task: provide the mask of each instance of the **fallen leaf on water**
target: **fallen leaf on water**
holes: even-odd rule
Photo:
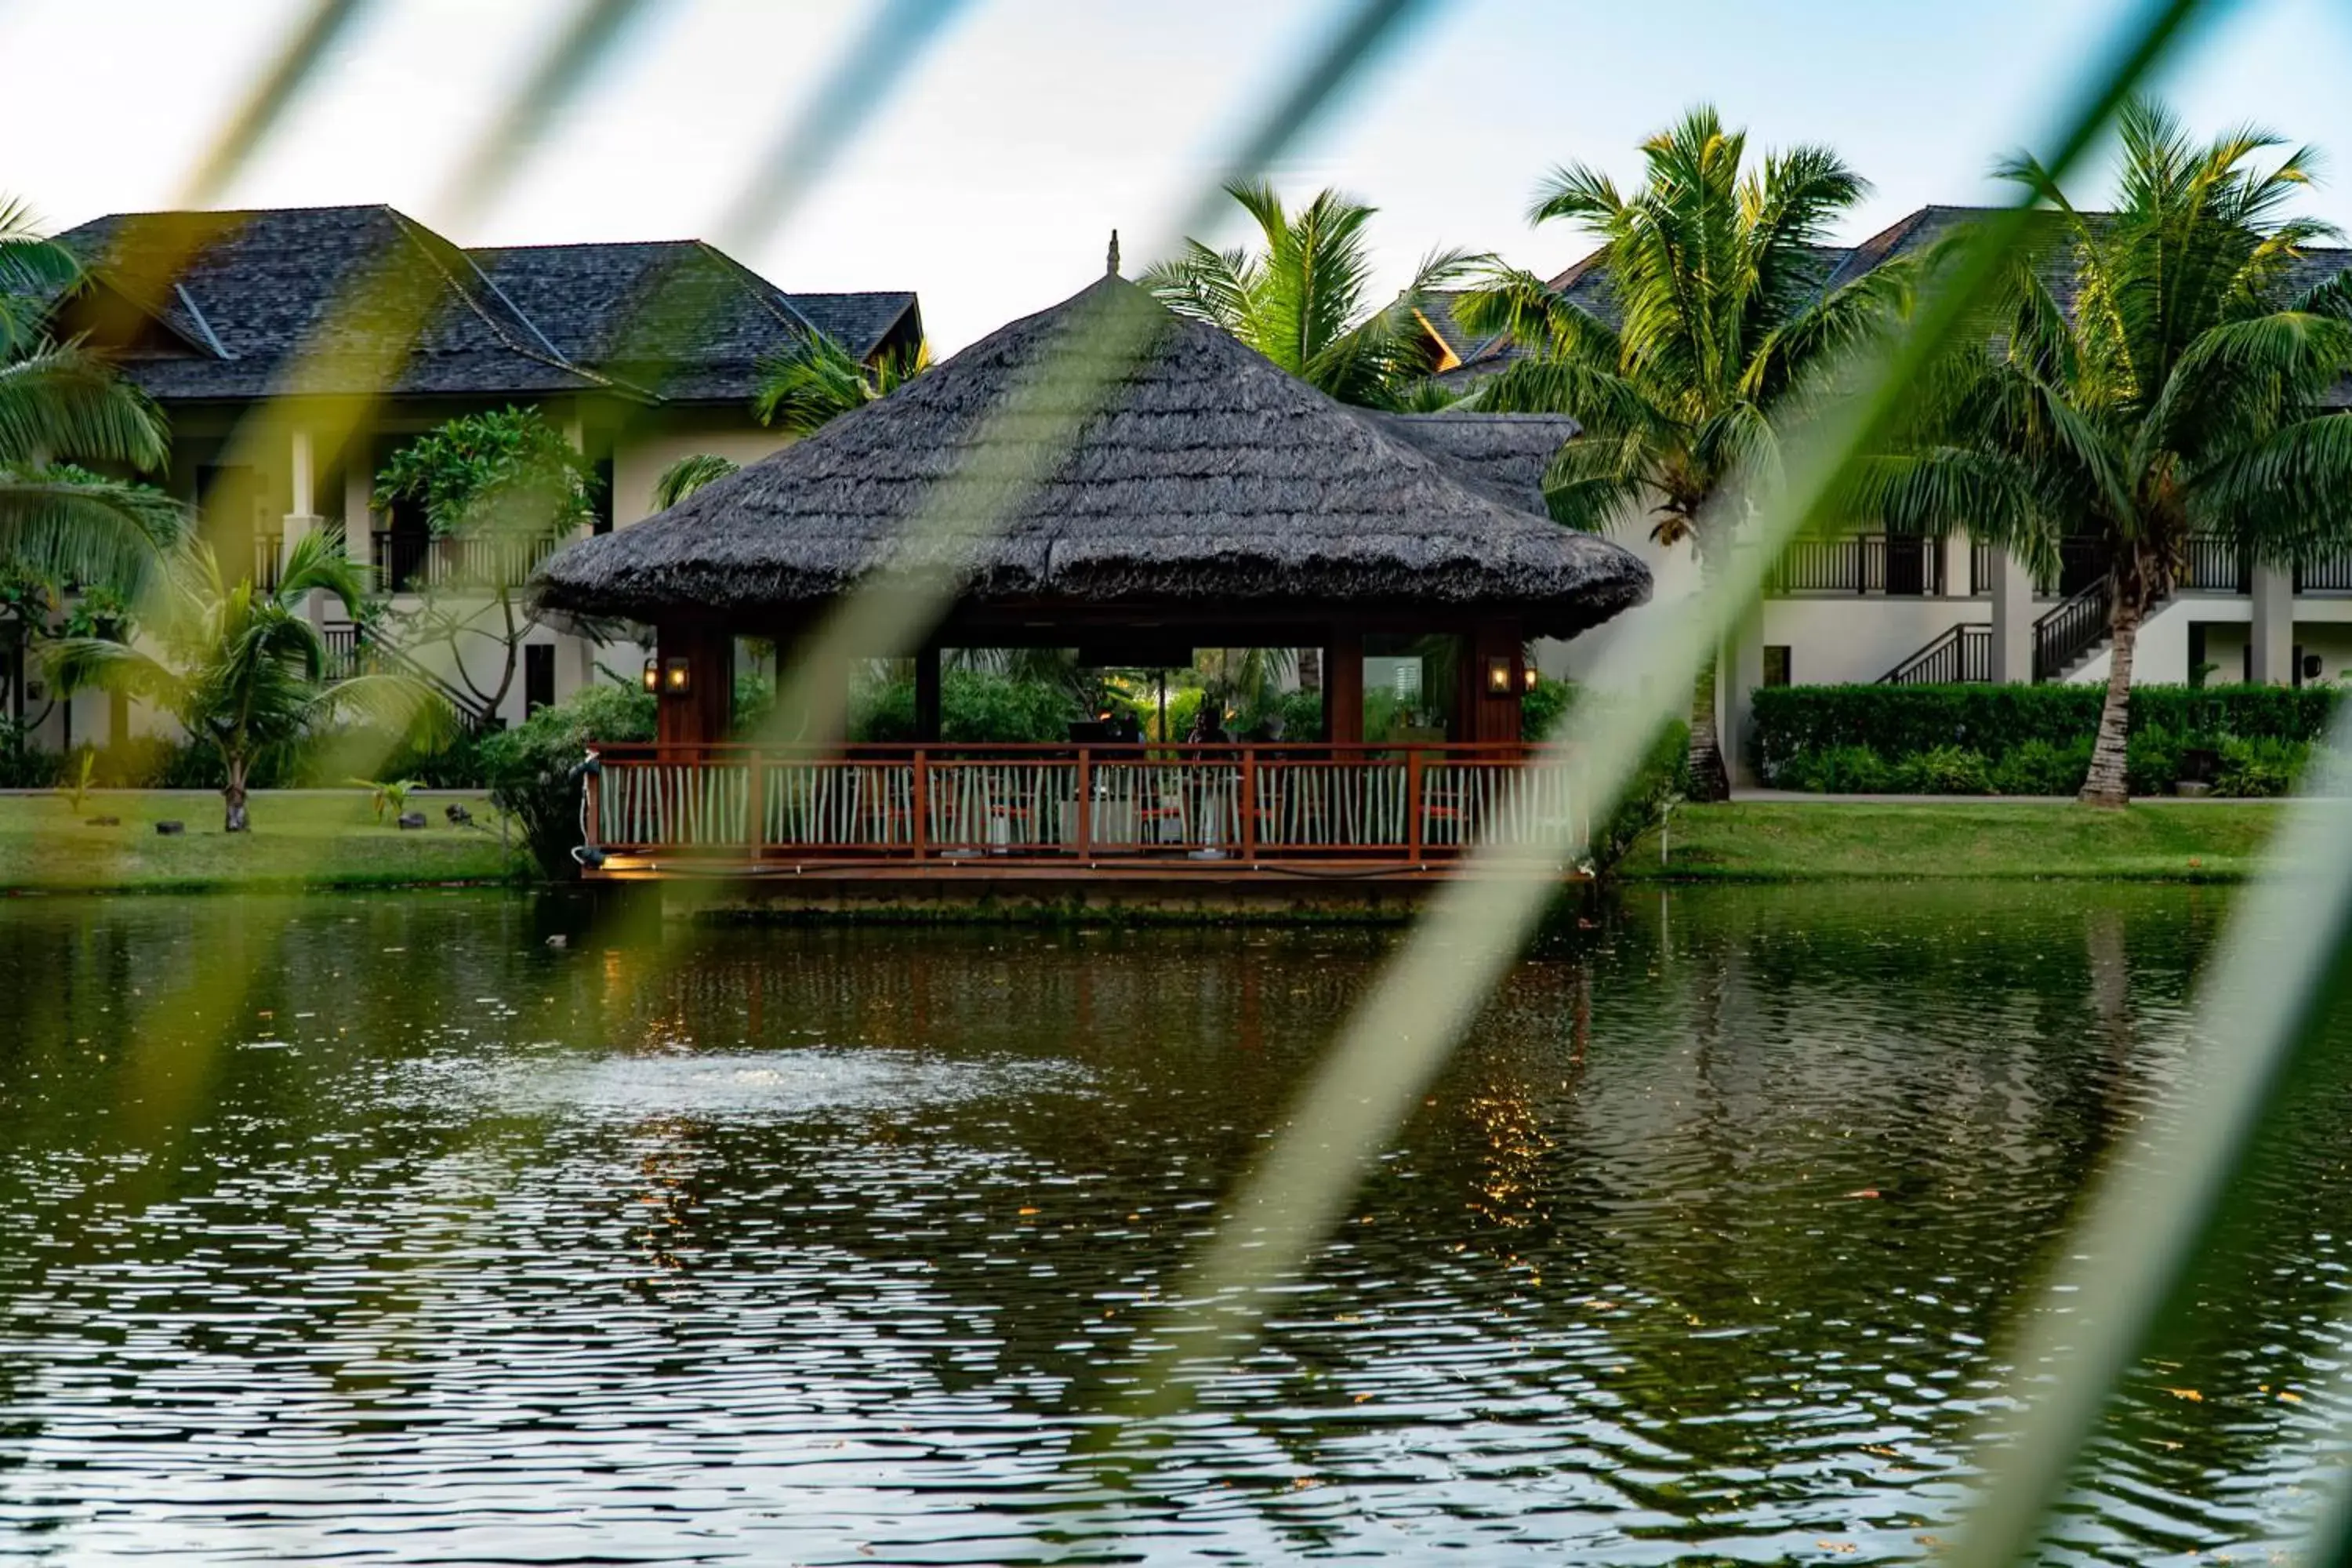
[[[1024,1216],[1034,1215],[1040,1212],[1036,1207],[1022,1207],[1017,1211],[1018,1215]]]
[[[1822,1549],[1840,1553],[1852,1553],[1857,1551],[1855,1543],[1840,1542],[1825,1539],[1817,1540],[1817,1546]]]
[[[2163,1390],[2178,1398],[2192,1402],[2202,1402],[2204,1397],[2200,1392],[2192,1388],[2167,1387]]]
[[[1873,1199],[1879,1198],[1882,1194],[1878,1189],[1871,1188],[1864,1188],[1843,1194],[1846,1198],[1860,1199],[1864,1198]]]

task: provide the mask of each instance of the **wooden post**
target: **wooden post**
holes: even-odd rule
[[[1416,748],[1407,753],[1407,848],[1409,864],[1418,867],[1423,859],[1424,833],[1423,784],[1423,752]]]
[[[1360,744],[1364,737],[1363,643],[1361,633],[1352,626],[1333,626],[1327,634],[1323,655],[1323,693],[1325,740],[1335,744]]]
[[[1091,751],[1082,748],[1078,753],[1076,773],[1076,832],[1075,850],[1083,858],[1090,853],[1093,837],[1093,777]]]
[[[1482,745],[1515,745],[1521,738],[1521,709],[1525,664],[1518,622],[1513,619],[1481,622],[1463,639],[1463,673],[1457,684],[1458,703],[1462,708],[1454,728],[1458,740]],[[1498,663],[1505,673],[1504,690],[1494,690],[1491,673]]]
[[[914,717],[916,740],[935,743],[941,739],[941,651],[936,645],[927,645],[914,655]]]
[[[913,754],[912,772],[912,793],[909,808],[911,843],[913,858],[919,862],[926,858],[928,847],[929,762],[928,752],[919,747]]]
[[[765,772],[763,756],[756,750],[747,750],[742,753],[746,773],[747,837],[754,863],[761,859],[765,845]]]
[[[1238,795],[1239,838],[1244,861],[1254,862],[1257,855],[1257,812],[1256,747],[1250,746],[1244,749]]]
[[[657,627],[657,741],[664,746],[704,746],[725,742],[731,720],[733,636],[724,630],[702,626],[683,626],[671,623]],[[676,683],[681,667],[685,684],[683,690]]]

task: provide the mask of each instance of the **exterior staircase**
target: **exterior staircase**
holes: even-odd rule
[[[2054,606],[2032,623],[2033,678],[2036,682],[2064,681],[2104,653],[2111,642],[2112,590],[2104,575]],[[1948,628],[1880,678],[1880,684],[1985,682],[1991,680],[1991,626],[1986,623],[1962,623]],[[2165,602],[2165,595],[2150,603],[2145,619],[2152,619]]]

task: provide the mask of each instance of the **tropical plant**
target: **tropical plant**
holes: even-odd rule
[[[738,470],[740,465],[721,455],[698,452],[681,458],[665,468],[656,479],[653,499],[656,510],[667,510],[707,485]]]
[[[405,813],[408,795],[415,790],[423,786],[422,782],[414,778],[378,780],[352,777],[345,781],[348,784],[370,791],[373,819],[381,825],[388,814],[395,819]]]
[[[322,637],[303,614],[304,601],[314,591],[330,595],[355,616],[362,605],[362,573],[346,558],[339,536],[312,532],[296,542],[274,590],[257,590],[249,579],[226,585],[208,545],[189,545],[169,614],[157,625],[167,659],[104,637],[62,637],[46,651],[50,677],[68,691],[93,685],[145,698],[171,711],[191,736],[215,750],[224,766],[225,832],[247,830],[247,781],[257,763],[285,757],[298,743],[339,720],[357,719],[437,742],[450,731],[448,706],[431,686],[404,673],[368,673],[331,681],[321,679],[328,654]]]
[[[2111,670],[2081,800],[2120,806],[2128,795],[2127,719],[2137,636],[2148,612],[2179,578],[2192,536],[2210,533],[2245,555],[2283,564],[2352,545],[2352,418],[2324,410],[2325,396],[2352,368],[2352,278],[2294,290],[2293,267],[2299,247],[2330,230],[2282,210],[2308,182],[2311,153],[2294,149],[2263,168],[2259,161],[2282,142],[2263,131],[2239,128],[2198,146],[2167,109],[2142,100],[2120,112],[2121,174],[2113,214],[2080,213],[2041,164],[2021,158],[2004,171],[2055,209],[2053,226],[2070,251],[2075,304],[2066,310],[2030,258],[2012,269],[2000,319],[1964,353],[1921,391],[1901,450],[1861,470],[1853,504],[1892,526],[1937,531],[1964,527],[2048,569],[2063,537],[2089,538],[2105,556]]]
[[[752,410],[761,422],[794,437],[808,435],[837,416],[886,396],[929,370],[931,363],[927,342],[908,351],[885,351],[870,365],[826,333],[813,331],[799,338],[790,351],[762,362]]]
[[[1428,407],[1433,395],[1419,389],[1432,366],[1426,341],[1416,316],[1433,292],[1464,275],[1473,259],[1461,251],[1439,251],[1425,257],[1404,289],[1384,307],[1370,304],[1372,266],[1365,228],[1377,210],[1326,188],[1296,212],[1287,211],[1269,184],[1237,182],[1224,187],[1256,224],[1263,251],[1218,250],[1196,239],[1188,240],[1181,256],[1147,270],[1142,284],[1178,314],[1220,328],[1285,369],[1342,402],[1380,408]]]
[[[62,793],[66,794],[71,812],[78,816],[81,814],[89,791],[91,787],[97,762],[96,749],[88,746],[79,749],[79,759],[68,783],[61,786]]]
[[[149,486],[74,467],[79,461],[137,473],[159,470],[168,459],[168,437],[163,415],[154,404],[80,342],[58,342],[43,336],[44,323],[59,299],[79,285],[81,270],[72,255],[37,233],[22,203],[0,200],[0,560],[52,583],[110,584],[135,595],[153,586],[162,562],[188,529],[187,510]]]
[[[1877,329],[1904,286],[1904,269],[1885,267],[1830,292],[1820,247],[1830,228],[1869,188],[1831,149],[1799,145],[1745,168],[1746,133],[1725,129],[1715,110],[1701,107],[1643,143],[1644,183],[1627,194],[1605,174],[1580,163],[1557,169],[1538,193],[1530,221],[1569,220],[1598,237],[1607,312],[1577,305],[1525,271],[1493,266],[1456,307],[1469,331],[1508,333],[1525,353],[1479,385],[1470,400],[1484,410],[1570,414],[1583,428],[1553,459],[1544,483],[1552,516],[1572,528],[1602,530],[1645,512],[1655,542],[1691,544],[1704,574],[1717,567],[1736,521],[1726,503],[1730,485],[1769,482],[1775,469],[1774,408],[1822,362]],[[1698,675],[1690,716],[1689,795],[1696,801],[1721,801],[1729,792],[1716,709],[1716,660],[1708,658]]]
[[[522,589],[546,552],[593,520],[598,481],[593,468],[566,435],[536,408],[509,407],[451,419],[398,450],[378,476],[378,498],[386,504],[404,500],[420,507],[435,539],[451,541],[457,570],[418,584],[413,603],[397,601],[374,615],[394,627],[388,642],[408,652],[408,673],[438,685],[453,702],[487,721],[497,714],[513,686],[525,644],[542,622]],[[434,646],[446,657],[418,662],[413,656]],[[598,628],[580,627],[598,641]]]

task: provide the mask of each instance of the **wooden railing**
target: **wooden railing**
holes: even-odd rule
[[[1991,679],[1991,626],[1988,624],[1966,623],[1951,626],[1880,679],[1880,684],[1939,684],[1987,682]]]
[[[621,869],[719,872],[934,864],[945,874],[964,864],[1094,870],[1421,869],[1454,859],[1482,839],[1580,853],[1589,835],[1571,763],[1515,745],[853,746],[836,749],[599,744],[584,784],[588,862]]]

